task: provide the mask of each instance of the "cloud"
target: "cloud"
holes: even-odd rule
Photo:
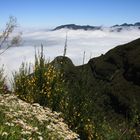
[[[118,45],[126,43],[140,37],[140,31],[139,31],[135,29],[134,30],[118,32],[110,32],[107,30],[99,31],[90,31],[76,30],[78,31],[71,30],[67,30],[49,31],[43,30],[27,31],[23,32],[23,45],[18,47],[13,47],[8,50],[3,54],[0,57],[0,64],[4,64],[5,66],[5,74],[9,77],[11,77],[13,71],[18,70],[18,69],[23,61],[34,63],[34,55],[35,51],[34,47],[40,48],[40,44],[44,44],[44,52],[47,59],[53,60],[55,57],[63,54],[64,44],[65,42],[66,32],[68,32],[68,41],[67,56],[70,57],[75,65],[81,65],[83,60],[82,61],[83,57],[84,50],[86,54],[86,58],[85,62],[88,62],[91,57],[97,57]]]

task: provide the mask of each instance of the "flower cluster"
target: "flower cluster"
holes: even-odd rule
[[[0,109],[1,107],[0,114],[0,139],[5,140],[20,140],[18,139],[25,140],[29,139],[32,140],[53,140],[57,139],[59,140],[63,139],[72,140],[78,138],[78,135],[70,130],[67,125],[62,121],[64,120],[60,117],[60,113],[52,112],[53,111],[46,107],[45,108],[36,103],[32,104],[27,103],[19,99],[14,95],[6,94],[0,94]]]

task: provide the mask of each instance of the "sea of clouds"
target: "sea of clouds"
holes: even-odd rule
[[[9,77],[11,77],[12,73],[16,70],[18,70],[22,62],[28,62],[33,63],[34,61],[35,48],[39,50],[42,43],[44,47],[44,52],[46,59],[52,60],[57,56],[63,55],[64,46],[66,37],[66,33],[68,37],[67,46],[67,52],[66,56],[67,56],[72,59],[73,63],[76,65],[81,65],[83,62],[83,55],[85,50],[85,63],[87,63],[88,62],[90,58],[96,57],[106,53],[109,50],[113,48],[118,45],[123,44],[138,38],[140,37],[140,30],[126,30],[119,32],[111,32],[107,30],[86,31],[82,30],[69,30],[63,29],[61,30],[54,31],[40,30],[24,30],[22,36],[22,42],[21,46],[16,47],[12,47],[0,56],[0,65],[4,64],[5,72],[5,74]],[[1,48],[0,52],[4,51]]]

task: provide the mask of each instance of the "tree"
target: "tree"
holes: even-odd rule
[[[23,33],[18,34],[18,35],[13,37],[11,41],[11,46],[17,46],[21,45],[22,39],[21,34]]]
[[[19,34],[16,38],[15,36],[10,42],[9,39],[10,35],[12,34],[14,30],[17,26],[17,19],[15,17],[11,16],[10,15],[9,20],[6,24],[6,26],[2,33],[0,35],[0,49],[3,48],[5,49],[1,52],[0,51],[0,56],[2,54],[7,50],[14,45],[16,44],[14,43],[19,44],[20,38]]]

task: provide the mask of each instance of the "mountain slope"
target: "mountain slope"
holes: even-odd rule
[[[64,72],[65,70],[65,78],[70,84],[69,83],[69,88],[75,90],[73,86],[73,81],[75,81],[75,85],[80,83],[78,82],[80,81],[84,83],[82,88],[88,89],[89,94],[91,95],[96,93],[99,94],[104,94],[108,99],[109,97],[109,102],[108,104],[112,109],[115,113],[124,115],[124,117],[126,116],[133,117],[131,116],[133,108],[134,104],[138,107],[139,113],[140,111],[140,60],[140,38],[129,43],[122,45],[118,46],[115,48],[111,50],[104,55],[102,55],[99,57],[91,59],[87,64],[80,66],[73,66],[73,64],[69,63],[65,67]],[[67,61],[67,58],[63,57],[64,61]]]
[[[58,69],[63,69],[65,82],[68,95],[65,97],[69,99],[68,104],[70,104],[70,113],[74,117],[67,116],[65,119],[69,126],[74,130],[78,127],[76,131],[80,136],[80,138],[84,140],[89,139],[90,136],[96,139],[98,138],[93,132],[97,132],[99,139],[103,139],[107,140],[112,138],[113,139],[126,139],[139,139],[140,131],[140,121],[139,123],[140,117],[140,62],[140,38],[131,42],[117,47],[107,52],[106,54],[96,58],[91,59],[87,64],[79,66],[74,66],[72,62],[69,58],[60,56],[55,59],[51,64]],[[91,126],[93,126],[92,131],[89,127],[87,132],[85,128],[87,125],[88,119]],[[65,109],[61,111],[65,114]],[[75,116],[75,111],[79,115]],[[72,127],[71,122],[75,123]]]
[[[114,100],[117,100],[117,104],[112,106],[118,106],[117,111],[115,107],[114,110],[118,112],[119,113],[123,113],[126,115],[130,115],[134,104],[136,104],[140,112],[140,62],[140,38],[136,40],[131,42],[127,44],[121,45],[111,50],[104,55],[101,56],[97,58],[91,59],[88,64],[91,67],[93,76],[96,79],[103,80],[105,84],[107,84],[110,91],[108,91],[109,96],[113,99],[114,97],[115,99],[111,101],[113,104]],[[120,104],[120,108],[119,105],[117,105]]]

